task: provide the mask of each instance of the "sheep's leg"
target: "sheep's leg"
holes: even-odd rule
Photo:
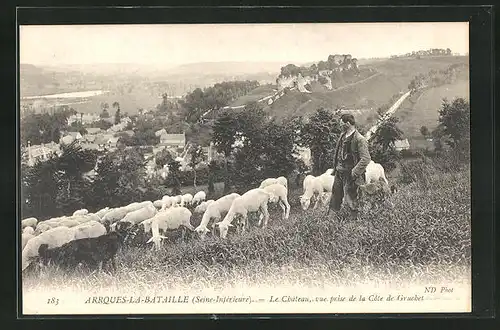
[[[321,198],[321,196],[322,195],[318,194],[314,205],[313,208],[314,209],[316,209]]]
[[[216,237],[215,236],[215,231],[216,227],[215,224],[217,222],[219,222],[220,218],[221,217],[215,217],[213,218],[212,227],[212,231],[211,229],[212,236]]]
[[[268,223],[269,217],[268,209],[267,208],[267,204],[265,204],[261,206],[261,210],[264,215],[264,219],[263,228],[266,228]]]
[[[247,222],[248,224],[247,217],[247,213],[243,213],[242,215],[241,213],[241,225],[242,223],[241,229],[242,227],[241,233],[244,233],[246,231],[247,227]]]
[[[283,201],[281,199],[278,204],[279,204],[279,205],[283,211],[283,214],[282,219],[286,219],[286,213],[287,213],[286,211],[287,209]]]
[[[184,239],[186,231],[186,227],[182,226],[181,231],[181,241],[184,242]]]
[[[284,202],[286,208],[285,219],[288,219],[289,217],[290,212],[291,208],[290,204],[288,202],[286,197],[283,201],[283,204]]]

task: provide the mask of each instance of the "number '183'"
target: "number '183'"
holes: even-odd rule
[[[58,298],[52,297],[53,298],[49,298],[47,302],[47,304],[51,304],[58,305],[59,300]]]

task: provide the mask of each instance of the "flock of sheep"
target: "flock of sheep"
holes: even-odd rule
[[[81,263],[100,268],[110,260],[115,269],[115,255],[127,234],[141,232],[152,235],[145,243],[153,243],[155,248],[159,249],[166,231],[181,228],[183,239],[186,230],[197,233],[202,240],[209,231],[214,234],[217,228],[221,239],[226,238],[229,228],[236,225],[240,233],[249,228],[248,215],[254,212],[260,212],[258,224],[264,228],[268,225],[269,220],[268,203],[277,203],[283,211],[282,218],[287,220],[291,209],[288,200],[288,183],[285,177],[265,179],[258,188],[251,189],[241,195],[232,193],[215,200],[206,200],[206,192],[200,191],[194,195],[188,194],[173,196],[163,196],[162,200],[138,202],[115,208],[106,207],[94,213],[90,213],[85,209],[75,211],[72,216],[64,216],[39,222],[34,218],[21,220],[22,238],[22,268],[23,272],[36,258],[42,263],[51,262],[71,268]],[[301,208],[306,211],[315,198],[314,209],[321,202],[326,205],[331,197],[334,178],[332,168],[328,170],[317,177],[310,175],[306,176],[303,182],[303,194],[300,198]],[[361,191],[371,194],[377,191],[387,191],[388,182],[382,166],[372,161],[367,167],[365,175],[366,184],[360,187]],[[192,212],[203,214],[200,224],[195,228],[191,225]]]

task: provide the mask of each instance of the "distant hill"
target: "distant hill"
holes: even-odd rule
[[[179,65],[166,71],[167,75],[181,75],[190,74],[201,75],[199,74],[208,75],[236,75],[247,74],[268,73],[279,74],[282,63],[280,62],[235,62],[203,62]]]
[[[280,68],[279,63],[265,62],[216,62],[212,63],[195,63],[178,66],[166,65],[118,64],[107,64],[46,66],[42,67],[29,64],[20,64],[20,96],[34,96],[94,90],[105,90],[110,92],[85,100],[66,100],[77,112],[90,113],[100,112],[100,102],[106,102],[110,104],[116,101],[120,103],[123,112],[131,114],[137,113],[139,108],[147,109],[154,107],[160,103],[162,94],[166,93],[172,97],[181,96],[198,88],[205,88],[224,81],[239,80],[256,80],[262,84],[273,83]]]
[[[349,85],[345,88],[331,91],[317,84],[311,84],[312,93],[302,93],[296,90],[291,90],[270,105],[266,105],[265,109],[273,116],[277,118],[284,118],[294,115],[310,115],[320,107],[333,110],[337,108],[360,110],[352,112],[361,123],[369,122],[375,114],[377,109],[391,102],[396,97],[408,91],[408,85],[416,75],[425,74],[432,70],[446,70],[450,65],[462,63],[468,65],[468,57],[462,56],[447,56],[445,57],[438,57],[415,59],[389,59],[373,61],[360,67],[364,70],[372,70],[378,74],[359,83]],[[242,102],[235,102],[236,105]]]

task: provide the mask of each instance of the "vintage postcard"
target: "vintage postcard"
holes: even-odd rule
[[[23,315],[135,314],[402,313],[471,312],[471,231],[469,29],[468,22],[369,23],[82,25],[19,25],[19,95],[21,166],[20,176],[19,263]]]

